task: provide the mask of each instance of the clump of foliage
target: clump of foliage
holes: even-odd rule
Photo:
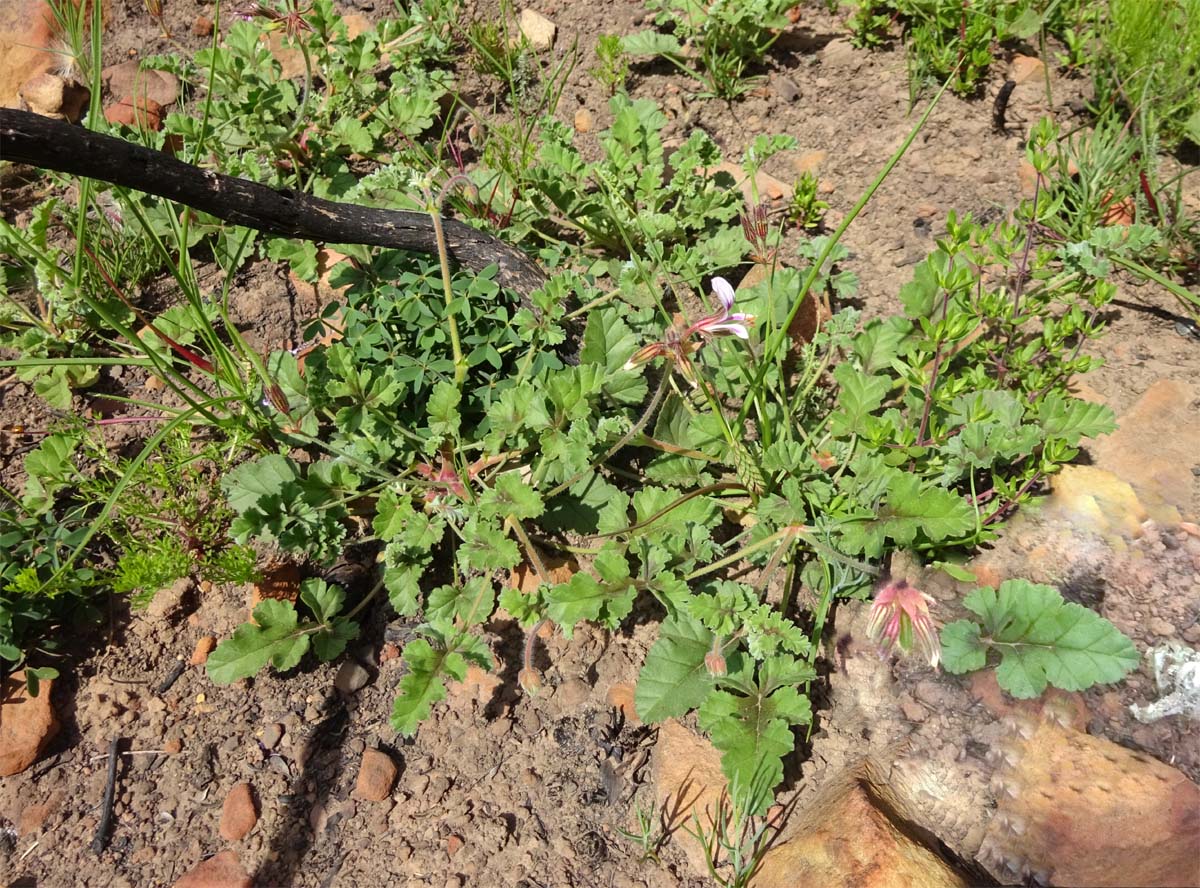
[[[910,81],[915,95],[923,86],[950,81],[951,90],[962,95],[975,94],[1001,43],[1012,40],[1028,40],[1037,35],[1053,34],[1062,38],[1071,51],[1070,63],[1079,64],[1094,31],[1095,0],[971,0],[855,0],[848,23],[856,46],[877,46],[889,40],[894,26],[900,25],[909,51]]]
[[[619,36],[612,34],[602,34],[597,39],[595,51],[597,63],[590,71],[597,82],[610,96],[624,91],[629,73],[629,62]]]
[[[825,212],[829,208],[829,204],[818,197],[819,179],[810,171],[806,171],[793,182],[792,195],[786,214],[789,222],[805,230],[815,230],[821,227]]]
[[[113,284],[107,290],[145,329],[89,298],[104,327],[106,357],[153,367],[180,406],[106,495],[106,518],[172,429],[209,428],[240,464],[220,475],[221,508],[204,534],[227,533],[237,547],[278,550],[320,572],[352,545],[375,553],[380,571],[374,590],[359,596],[316,577],[304,581],[298,603],[267,601],[207,661],[219,683],[339,655],[358,630],[358,616],[381,594],[396,614],[419,621],[391,717],[395,730],[411,735],[470,665],[494,668],[486,625],[512,618],[530,634],[520,675],[529,690],[540,682],[529,655],[539,627],[548,622],[568,636],[583,622],[618,632],[636,613],[661,619],[634,694],[639,716],[650,724],[694,711],[721,754],[737,817],[724,841],[768,807],[799,727],[808,723],[818,644],[835,600],[869,596],[883,556],[902,548],[930,561],[991,539],[999,522],[1077,453],[1081,440],[1113,428],[1109,411],[1071,396],[1067,380],[1095,365],[1084,349],[1103,332],[1103,310],[1114,294],[1103,260],[1124,248],[1094,231],[1058,241],[1033,237],[1052,207],[1027,203],[1013,223],[949,216],[945,235],[901,291],[902,315],[868,321],[849,308],[802,336],[800,311],[849,296],[856,285],[839,240],[854,212],[829,236],[807,240],[785,266],[764,215],[738,225],[743,199],[730,177],[708,172],[722,160],[713,141],[697,131],[667,161],[661,135],[666,118],[652,102],[614,96],[612,128],[598,135],[599,158],[585,161],[571,130],[551,117],[564,76],[552,73],[532,115],[514,106],[515,123],[477,169],[441,169],[440,98],[451,86],[439,66],[450,25],[446,5],[427,0],[402,19],[350,40],[325,0],[310,11],[237,24],[190,72],[208,113],[168,118],[185,151],[216,152],[237,171],[278,184],[306,183],[319,194],[440,212],[441,194],[473,180],[457,199],[484,224],[535,247],[554,275],[532,294],[505,291],[494,272],[453,272],[444,241],[437,258],[351,246],[328,283],[346,289],[312,322],[304,348],[273,343],[265,355],[242,341],[227,307],[236,271],[255,247],[309,281],[319,276],[316,247],[211,224],[145,198],[118,204],[167,264],[183,300],[150,323]],[[770,45],[787,4],[757,0],[750,4],[656,5],[683,58],[692,46],[714,93],[737,94],[747,65]],[[260,50],[262,26],[283,27],[336,83],[296,92]],[[203,237],[225,274],[219,293],[204,292],[187,257]],[[761,136],[741,159],[748,179],[791,139]],[[739,290],[724,277],[751,259],[764,267]],[[163,489],[142,505],[195,515]],[[550,554],[576,559],[569,578],[545,570]],[[194,451],[165,449],[166,480],[181,475],[172,465]],[[519,567],[538,581],[523,592],[509,578]],[[779,586],[817,604],[802,612]],[[152,571],[130,561],[123,583]],[[369,175],[354,174],[364,158],[377,161]]]
[[[1200,95],[1195,87],[1200,78],[1200,0],[1171,0],[1167,2],[1152,0],[1111,0],[1101,38],[1101,47],[1096,68],[1097,95],[1125,105],[1144,133],[1157,137],[1164,147],[1171,148],[1186,139],[1200,146]]]
[[[709,3],[690,0],[647,0],[647,8],[656,14],[655,21],[660,30],[646,30],[622,37],[623,49],[632,56],[661,57],[704,85],[704,94],[726,99],[736,98],[751,88],[752,82],[747,76],[747,70],[759,62],[789,22],[786,12],[796,4],[790,0],[713,0]]]

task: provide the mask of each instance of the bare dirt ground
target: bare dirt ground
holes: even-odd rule
[[[616,634],[585,628],[545,641],[545,692],[531,699],[516,688],[522,634],[511,621],[488,626],[501,669],[493,676],[471,675],[408,743],[394,735],[387,722],[402,663],[396,656],[413,627],[376,612],[346,660],[216,688],[198,666],[188,666],[168,690],[157,687],[203,636],[225,637],[246,615],[243,589],[179,589],[143,613],[112,601],[108,625],[66,670],[52,696],[65,728],[41,762],[0,784],[0,881],[15,886],[169,886],[207,857],[231,849],[256,886],[684,886],[708,884],[678,842],[666,844],[652,861],[618,831],[633,828],[635,809],[656,804],[652,764],[656,733],[612,705],[635,677],[652,636],[644,621]],[[758,133],[791,133],[800,148],[775,159],[767,171],[788,183],[801,167],[816,168],[835,225],[913,126],[903,50],[855,50],[838,19],[805,5],[801,19],[772,52],[760,90],[733,104],[688,99],[693,84],[659,66],[636,67],[630,93],[659,100],[671,117],[671,136],[702,127],[736,157]],[[974,861],[997,803],[986,787],[1004,703],[980,684],[905,665],[893,669],[856,642],[855,613],[845,608],[829,641],[831,680],[812,735],[791,760],[783,800],[816,798],[830,775],[869,755],[892,760],[901,741],[909,761],[974,765],[971,777],[929,822],[943,853],[974,884],[997,884],[999,868]],[[1022,83],[1012,98],[1005,133],[992,128],[991,99],[1005,78],[1002,60],[978,101],[945,97],[921,137],[846,236],[862,307],[871,316],[896,310],[896,293],[942,230],[949,210],[999,218],[1022,197],[1017,173],[1026,127],[1044,113],[1078,123],[1088,81],[1053,75],[1050,101],[1042,83]],[[1200,542],[1176,527],[1200,513],[1199,449],[1176,460],[1186,472],[1183,487],[1159,492],[1177,511],[1143,527],[1150,514],[1134,513],[1134,528],[1087,529],[1053,516],[1016,525],[985,560],[1001,576],[1027,576],[1059,585],[1112,620],[1143,650],[1166,639],[1200,643]],[[1173,298],[1156,287],[1125,283],[1101,349],[1107,364],[1085,383],[1121,416],[1159,382],[1175,386],[1165,396],[1179,423],[1200,422],[1200,341],[1179,331]],[[1127,684],[1086,694],[1080,728],[1200,777],[1194,722],[1178,719],[1143,726],[1130,717],[1127,703],[1155,699],[1152,671],[1146,664]],[[575,3],[546,0],[537,8],[558,24],[557,56],[578,42],[580,56],[557,114],[570,124],[581,107],[595,120],[582,145],[608,124],[607,100],[588,73],[597,32],[628,33],[645,13],[629,0]],[[191,25],[214,7],[194,0],[163,0],[166,20],[181,47],[164,41],[139,0],[115,0],[105,61],[203,46]],[[292,337],[306,310],[271,264],[255,269],[235,291],[240,319],[266,341]],[[363,753],[382,748],[400,765],[399,781],[386,801],[366,801],[352,795]],[[112,838],[102,854],[93,854],[109,741],[123,737]],[[258,821],[244,838],[228,842],[218,831],[226,796],[239,782],[250,784]],[[41,409],[23,384],[0,387],[0,423]],[[1153,455],[1171,428],[1132,429],[1122,453]],[[958,589],[938,592],[939,618],[956,619]],[[387,4],[361,0],[355,10],[383,16]],[[467,14],[495,15],[491,3]]]

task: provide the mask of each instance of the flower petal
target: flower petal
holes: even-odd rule
[[[750,337],[747,328],[743,324],[737,323],[718,323],[709,326],[708,331],[712,333],[722,332],[730,334],[747,341]]]
[[[714,293],[725,309],[727,314],[734,304],[736,296],[734,289],[725,278],[719,276],[713,278],[712,283]]]
[[[629,371],[665,353],[667,349],[663,342],[653,342],[643,347],[633,354],[623,366],[624,370]]]

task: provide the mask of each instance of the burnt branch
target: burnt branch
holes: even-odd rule
[[[436,254],[437,249],[432,219],[425,213],[379,209],[321,199],[290,189],[274,189],[251,181],[195,167],[168,154],[36,114],[0,108],[0,159],[98,180],[171,200],[231,223],[276,236],[330,243],[361,244]],[[530,258],[511,245],[460,222],[448,219],[442,221],[450,256],[459,265],[476,272],[495,262],[499,268],[498,282],[526,297],[545,282],[546,276]]]

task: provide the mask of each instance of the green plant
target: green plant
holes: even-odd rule
[[[1108,14],[1101,29],[1099,59],[1095,69],[1097,93],[1102,105],[1114,102],[1124,104],[1144,135],[1158,139],[1169,149],[1184,139],[1200,145],[1200,100],[1194,87],[1200,72],[1200,0],[1113,0],[1108,6]]]
[[[848,25],[856,45],[867,47],[885,44],[894,25],[901,25],[908,48],[911,89],[914,97],[926,86],[949,81],[953,90],[961,95],[975,95],[1000,43],[1052,34],[1065,39],[1070,64],[1079,64],[1085,56],[1099,6],[1092,0],[856,0]]]
[[[611,34],[602,34],[597,39],[595,51],[597,63],[590,71],[597,82],[611,96],[624,91],[629,73],[629,63],[620,36]]]
[[[1054,588],[1021,580],[1007,580],[997,590],[989,587],[975,589],[962,603],[979,617],[978,621],[960,620],[945,626],[942,631],[943,661],[948,672],[963,673],[986,667],[991,651],[1002,656],[995,673],[1001,687],[1017,698],[1036,698],[1050,685],[1066,691],[1082,691],[1100,683],[1114,683],[1138,667],[1140,658],[1131,641],[1107,621],[1080,605],[1066,602]]]
[[[806,230],[815,230],[821,227],[825,211],[829,208],[829,204],[817,197],[819,182],[817,178],[812,172],[807,171],[794,181],[792,197],[786,213],[789,222]]]
[[[667,31],[646,30],[622,37],[622,47],[629,55],[660,57],[703,84],[704,94],[731,100],[746,92],[753,84],[746,76],[747,69],[759,62],[789,22],[785,13],[796,4],[790,0],[713,0],[709,2],[694,0],[647,0],[647,8],[656,13],[656,24]]]
[[[757,791],[748,793],[739,791],[740,785],[735,781],[730,783],[730,788],[721,794],[706,826],[698,812],[693,812],[691,825],[683,828],[701,845],[710,878],[722,888],[746,888],[751,885],[781,824],[763,817],[750,814],[737,802],[739,798],[770,798],[770,787],[760,781]]]

